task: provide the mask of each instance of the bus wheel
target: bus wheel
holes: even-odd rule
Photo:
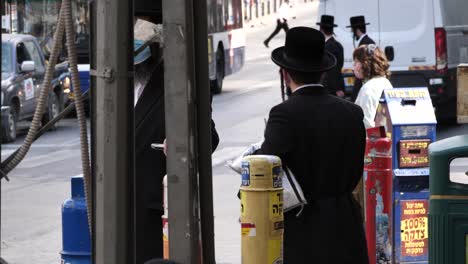
[[[224,69],[225,71],[224,59],[224,55],[222,50],[218,48],[217,52],[216,53],[216,79],[211,81],[211,87],[214,94],[220,94],[222,91],[223,82],[225,74]]]

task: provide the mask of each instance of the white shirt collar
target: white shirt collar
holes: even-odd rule
[[[358,45],[359,45],[359,44],[364,37],[368,35],[366,33],[362,35],[361,36],[357,41]]]
[[[293,93],[294,93],[301,89],[305,87],[313,86],[317,86],[322,87],[324,86],[320,84],[308,84],[304,85],[297,87]]]
[[[325,41],[326,43],[329,39],[333,38],[333,35],[329,35],[331,36],[325,36]]]

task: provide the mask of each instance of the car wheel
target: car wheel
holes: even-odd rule
[[[58,116],[60,112],[60,108],[59,101],[57,95],[54,94],[49,97],[48,104],[47,112],[44,115],[42,119],[42,124],[43,126],[46,125],[46,124],[57,116]],[[51,125],[50,130],[55,130],[56,128],[56,124],[52,126]]]
[[[4,125],[3,131],[3,142],[12,142],[16,140],[17,122],[17,114],[15,109],[11,107],[9,113],[8,111],[7,124]]]
[[[213,93],[215,94],[219,94],[222,92],[223,82],[225,74],[224,56],[223,52],[219,48],[216,53],[216,79],[211,81],[211,85]]]

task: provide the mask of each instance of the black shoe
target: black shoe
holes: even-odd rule
[[[263,42],[266,47],[269,48],[268,43],[269,42],[265,41]]]

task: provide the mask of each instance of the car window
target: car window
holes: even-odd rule
[[[41,56],[37,47],[34,42],[30,41],[26,41],[25,44],[27,50],[31,56],[31,59],[35,62],[35,66],[36,72],[38,72],[40,73],[45,71]]]
[[[2,43],[1,58],[1,71],[4,72],[11,72],[13,71],[12,66],[11,46],[10,45],[6,43]]]
[[[24,43],[18,43],[17,46],[16,50],[17,58],[18,69],[20,69],[21,64],[25,61],[29,61],[32,60],[30,55],[26,49]]]

